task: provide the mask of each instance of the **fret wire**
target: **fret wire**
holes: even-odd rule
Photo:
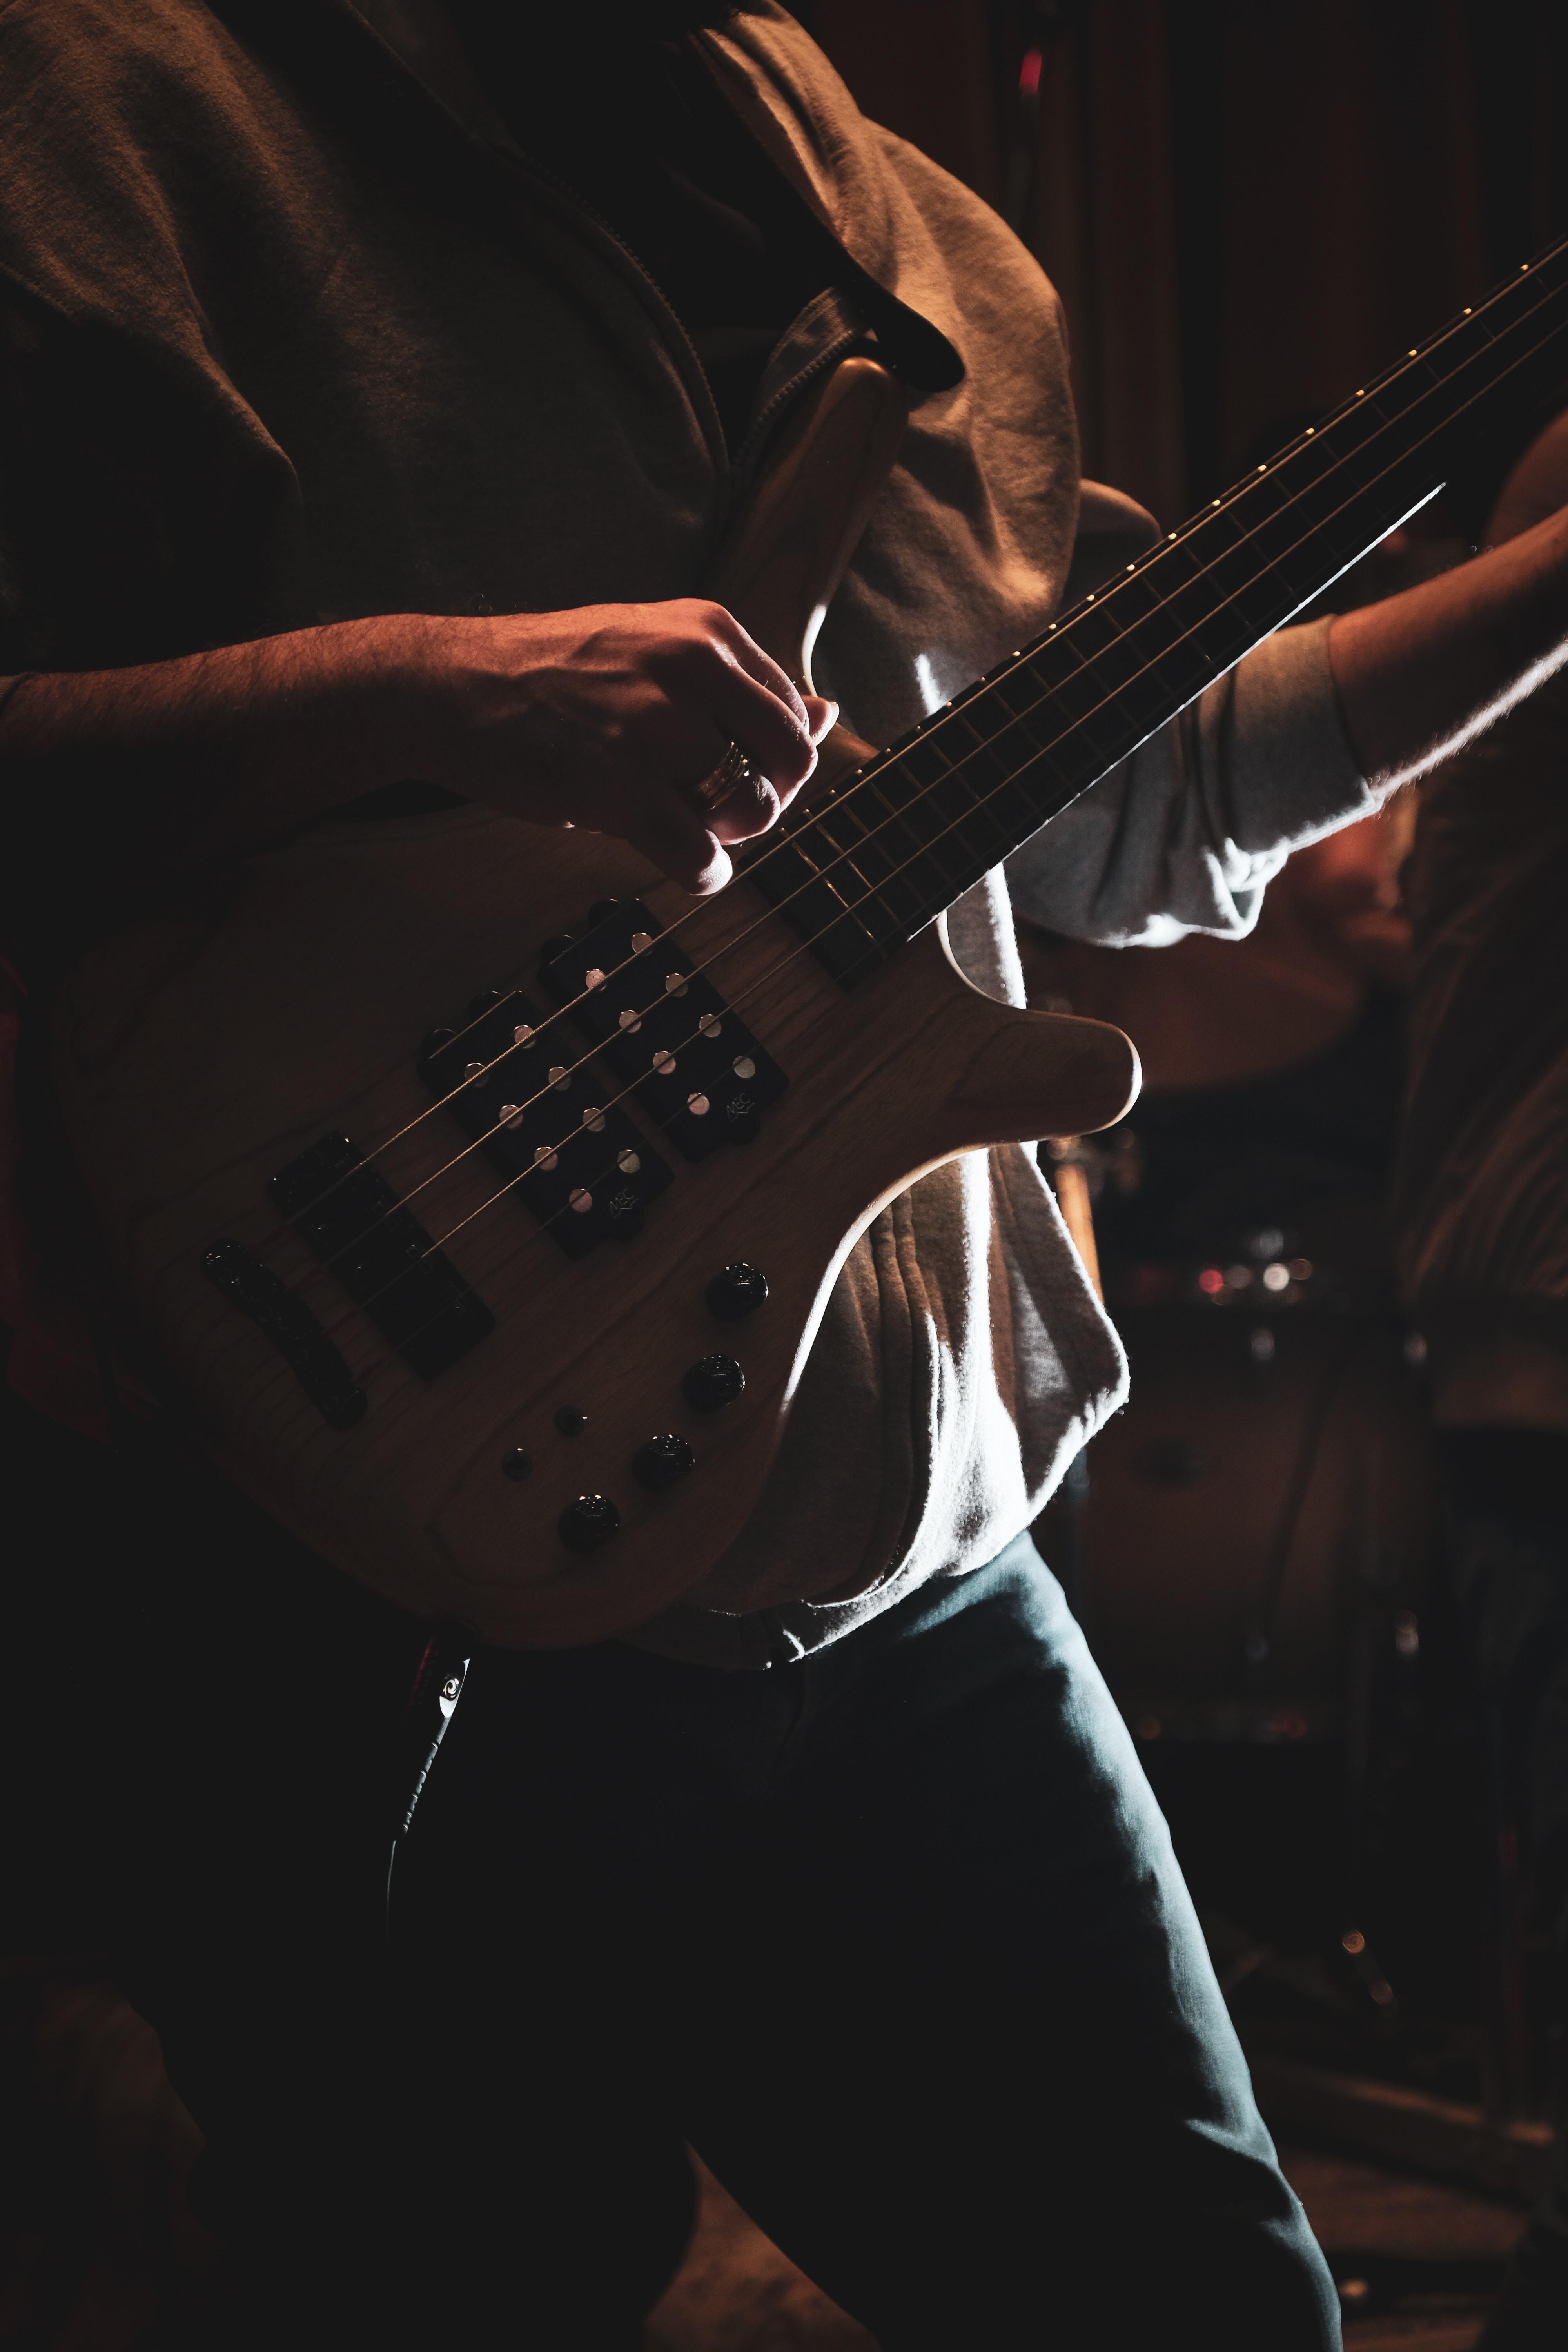
[[[903,933],[907,920],[883,896],[890,883],[912,898],[916,910],[922,910],[929,898],[929,885],[922,886],[919,870],[930,853],[926,841],[909,818],[909,813],[897,807],[880,788],[874,785],[875,795],[888,813],[886,819],[871,829],[846,797],[845,802],[830,803],[815,820],[828,842],[834,842],[831,819],[847,817],[859,830],[860,839],[834,844],[841,860],[862,886],[862,898],[853,903],[862,906],[868,898],[872,898]],[[893,863],[893,845],[877,839],[896,825],[912,846],[900,863]],[[860,853],[863,842],[870,844],[878,858],[887,866],[887,872],[873,875]]]
[[[1389,462],[1357,484],[1352,498],[1342,500],[1335,515],[1345,516],[1357,501],[1369,497],[1379,485],[1385,482],[1401,463],[1413,463],[1427,442],[1437,433],[1448,431],[1477,400],[1486,397],[1500,389],[1512,373],[1541,347],[1539,341],[1510,360],[1507,367],[1477,391],[1473,391],[1436,424]],[[973,803],[973,814],[984,814],[992,829],[1004,838],[1009,838],[998,823],[994,813],[986,808],[986,801],[999,796],[1004,791],[1017,790],[1027,791],[1021,770],[1006,779],[983,798],[975,798],[972,782],[963,777],[963,758],[949,762],[945,777],[938,780],[943,782],[949,779],[964,782]],[[1300,538],[1294,541],[1282,557],[1272,559],[1244,585],[1248,587],[1255,586],[1267,578],[1269,572],[1277,571],[1288,556],[1299,552],[1307,543],[1307,538]],[[1334,478],[1342,478],[1349,469],[1340,458],[1332,461],[1331,474],[1319,476],[1315,481],[1310,481],[1303,487],[1310,489],[1333,486]],[[1190,525],[1181,540],[1174,543],[1177,547],[1187,546],[1207,528],[1212,518],[1201,518],[1195,529]],[[1280,504],[1271,507],[1264,518],[1265,523],[1275,519],[1286,511],[1295,501],[1299,492],[1292,487],[1290,496]],[[1073,734],[1083,740],[1084,730],[1080,720],[1076,727],[1070,726],[1065,734],[1059,735],[1047,748],[1059,751]],[[1537,310],[1552,298],[1552,290],[1549,286],[1547,290],[1532,307],[1523,321],[1518,321],[1502,331],[1514,332],[1520,324],[1528,324]],[[1250,485],[1242,485],[1240,498],[1233,491],[1226,502],[1233,516]],[[1147,562],[1145,575],[1156,570],[1167,551],[1163,550]],[[1341,418],[1361,413],[1371,404],[1364,397],[1354,408],[1341,412]],[[1167,647],[1161,659],[1168,659],[1181,649],[1181,639]],[[952,820],[943,830],[944,834],[952,832],[968,820],[966,816]],[[1225,611],[1216,611],[1208,615],[1211,625],[1224,624]],[[1332,417],[1318,437],[1327,440],[1333,426],[1342,419]],[[1021,661],[1016,667],[1003,673],[1009,677],[1016,677],[1026,669],[1026,663]],[[937,750],[940,757],[947,757],[938,745],[917,742],[910,750],[927,748]],[[1282,458],[1274,469],[1273,483],[1279,482],[1287,460]],[[1300,442],[1288,457],[1309,454],[1306,444]],[[1226,601],[1227,606],[1233,609],[1239,599],[1239,592]],[[1454,368],[1446,378],[1433,380],[1444,383],[1462,371]],[[1044,648],[1037,646],[1032,649],[1027,660],[1031,663]],[[1242,637],[1249,642],[1254,641],[1252,629],[1243,629]],[[1045,754],[1042,751],[1025,766],[1035,766]],[[1326,534],[1315,529],[1307,535],[1312,539],[1320,539]],[[1135,673],[1134,677],[1145,674],[1157,665],[1146,662],[1143,672]],[[918,855],[930,856],[931,845],[928,842]],[[1116,643],[1125,633],[1116,631],[1110,642]],[[1030,716],[1037,705],[1014,719]],[[1419,396],[1425,399],[1432,387],[1430,383]],[[1085,716],[1098,716],[1102,704]],[[929,793],[931,787],[920,787],[922,798]],[[1242,544],[1254,534],[1248,531],[1237,544]],[[1015,847],[1022,845],[1016,838],[1010,840],[1010,846]],[[1126,751],[1135,747],[1130,744],[1117,756],[1126,756]],[[1044,823],[1054,811],[1048,811],[1039,821]],[[973,734],[974,730],[972,720],[965,730]],[[1342,543],[1350,544],[1347,524],[1346,535]],[[1206,577],[1208,566],[1196,576]],[[1559,333],[1563,330],[1554,327],[1549,333]],[[879,796],[886,802],[886,795],[879,791]],[[987,864],[995,863],[994,857],[987,859]],[[1499,339],[1489,334],[1488,341]],[[1037,811],[1038,802],[1030,803]],[[1081,662],[1077,667],[1080,668],[1088,665]],[[977,871],[984,872],[987,868],[983,866]],[[950,724],[952,720],[943,720],[942,725]],[[982,687],[978,691],[983,695],[985,689]],[[960,717],[960,713],[955,711],[952,717]],[[1288,611],[1280,619],[1289,618]],[[1375,433],[1367,438],[1377,438]],[[890,773],[890,770],[878,772]],[[867,778],[868,784],[874,780]],[[1268,634],[1266,629],[1259,634]],[[1068,675],[1076,675],[1076,670]]]
[[[1422,437],[1399,454],[1399,458],[1383,468],[1383,472],[1378,475],[1373,475],[1373,478],[1356,489],[1356,499],[1363,499],[1374,489],[1380,480],[1384,480],[1390,473],[1394,473],[1397,463],[1403,463],[1415,457],[1426,442],[1434,437],[1434,433],[1426,433]],[[1460,409],[1457,409],[1433,430],[1451,430],[1456,419],[1465,414],[1465,407],[1468,407],[1478,397],[1484,397],[1494,391],[1504,380],[1504,376],[1499,376],[1487,385],[1483,385],[1482,393],[1473,393]],[[1047,751],[1060,751],[1060,747],[1071,736],[1084,736],[1084,719],[1079,719],[1079,722],[1074,722],[1071,727],[1057,736],[1047,747],[1046,751],[1042,751],[1035,755],[1035,759],[1027,762],[1027,767],[1034,767],[1043,757],[1047,757]],[[1023,841],[1031,835],[1025,833],[1021,841],[1016,837],[1012,837],[1002,830],[1002,825],[996,825],[994,814],[985,811],[985,800],[975,800],[975,814],[979,812],[985,812],[992,821],[992,826],[1005,840],[1008,840],[1008,854],[1011,854],[1011,849],[1018,849],[1018,846],[1023,846]],[[1265,581],[1272,571],[1279,566],[1279,560],[1273,560],[1268,566],[1252,575],[1247,585],[1255,585],[1259,581]],[[971,874],[976,879],[997,862],[995,856],[985,856],[985,863],[976,868],[971,868]],[[1316,539],[1320,532],[1315,530],[1302,539],[1298,539],[1288,552],[1298,552],[1303,546],[1307,546],[1307,539]],[[1209,625],[1222,625],[1226,615],[1221,612],[1211,612],[1206,618]],[[1084,718],[1095,718],[1107,704],[1110,699],[1110,696],[1103,701],[1090,709],[1088,713],[1084,713]],[[954,779],[958,779],[962,774],[962,762],[954,762],[947,773]],[[1126,751],[1122,751],[1110,760],[1110,764],[1117,764],[1117,757],[1126,757],[1135,747],[1135,742],[1132,746],[1126,746]],[[1048,824],[1048,820],[1054,814],[1058,814],[1058,809],[1047,809],[1047,814],[1039,817],[1039,824]],[[1008,785],[1016,785],[1016,783],[1023,783],[1023,769],[1016,774],[1008,779]],[[946,830],[953,830],[961,825],[967,818],[954,818],[952,824]],[[1260,642],[1260,637],[1254,637],[1250,630],[1246,630],[1243,637],[1248,637],[1249,642]],[[1182,640],[1178,640],[1173,646],[1168,646],[1168,652],[1166,652],[1166,659],[1171,652],[1178,652]],[[1347,513],[1353,501],[1342,501],[1342,508],[1340,508],[1340,513]],[[1137,675],[1147,675],[1147,671],[1152,667],[1152,663],[1145,663],[1145,670]],[[1080,788],[1074,788],[1068,797],[1077,797],[1077,792]],[[1532,358],[1532,351],[1529,352],[1523,352],[1523,358]],[[1521,363],[1517,359],[1515,362],[1511,362],[1510,373],[1512,368]],[[1232,600],[1227,600],[1231,605],[1237,601],[1237,597],[1232,597]],[[1184,633],[1188,638],[1194,635],[1190,629],[1190,633]],[[1000,785],[995,791],[1003,791],[1007,785]],[[1268,635],[1268,630],[1262,630],[1261,635]],[[1008,673],[1008,675],[1016,675],[1016,673]],[[1039,828],[1032,828],[1032,830],[1039,830]],[[970,793],[973,793],[973,787]]]
[[[921,857],[930,854],[930,838],[913,821],[916,812],[923,805],[918,801],[900,806],[878,784],[871,787],[888,814],[880,830],[888,824],[897,824],[913,845],[909,862],[918,864]],[[823,813],[824,816],[832,814],[834,803]]]
[[[901,866],[891,867],[879,880],[873,880],[858,867],[851,857],[847,860],[849,870],[862,886],[860,898],[850,902],[857,911],[869,903],[889,917],[900,933],[904,931],[907,919],[885,895],[893,885],[902,882],[915,908],[920,909],[925,902],[917,887],[905,879],[905,868]]]
[[[1378,474],[1373,476],[1366,482],[1360,486],[1363,495],[1373,488],[1393,470],[1393,466],[1385,466]],[[1418,455],[1421,448],[1431,436],[1429,433],[1423,436],[1419,441],[1412,445],[1408,449],[1402,453],[1402,457],[1405,458],[1413,458]],[[1451,415],[1444,418],[1441,426],[1436,429],[1447,430],[1451,425],[1463,412],[1462,407]],[[1306,543],[1305,539],[1299,538],[1291,543],[1290,547],[1284,552],[1286,556],[1298,551]],[[1348,501],[1342,501],[1342,507],[1338,511],[1342,512],[1353,502]],[[1158,555],[1151,563],[1149,568],[1152,570],[1156,568],[1160,559]],[[1489,384],[1483,388],[1483,392],[1489,392],[1495,388],[1495,384]],[[1285,502],[1286,507],[1294,503],[1294,492],[1292,498]],[[1310,536],[1316,538],[1319,534],[1315,530]],[[1276,513],[1284,511],[1284,508],[1274,509]],[[1468,400],[1463,405],[1467,406],[1470,404]],[[1534,354],[1525,353],[1526,358]],[[1262,575],[1255,574],[1254,579]],[[1216,617],[1211,613],[1210,618]],[[1496,380],[1500,383],[1502,379]],[[1206,573],[1202,576],[1207,577]]]
[[[941,785],[953,785],[964,795],[965,804],[957,815],[950,818],[942,829],[941,839],[956,836],[955,845],[961,855],[960,872],[967,877],[970,873],[970,865],[964,852],[963,830],[971,825],[976,817],[982,818],[1001,842],[1008,838],[994,812],[987,808],[985,796],[976,792],[973,778],[965,773],[962,765],[953,765],[939,782]],[[994,853],[987,860],[988,865],[996,862]]]
[[[846,899],[856,909],[873,900],[901,927],[902,919],[882,897],[882,892],[903,870],[893,863],[874,833],[866,833],[861,842],[846,844],[834,841],[833,834],[824,826],[824,835],[837,851],[837,869],[852,877],[861,888],[858,899]],[[868,846],[887,869],[880,877],[868,872],[864,854]]]
[[[818,820],[826,831],[836,824],[848,824],[858,827],[860,839],[868,839],[898,825],[912,835],[912,830],[905,823],[904,812],[880,789],[873,787],[876,799],[880,803],[884,814],[874,825],[868,824],[849,797],[830,802],[820,812]]]
[[[949,853],[944,845],[950,828],[944,825],[934,833],[927,831],[921,835],[920,855],[929,858],[933,856],[944,861]],[[929,793],[920,793],[916,800],[909,805],[912,808],[923,810],[928,809],[939,816],[941,813],[935,796],[937,787],[932,787]],[[975,805],[972,786],[964,781],[963,787],[969,796],[970,807]],[[938,786],[948,780],[943,778],[938,780]],[[949,771],[956,779],[958,771]]]
[[[847,921],[864,937],[874,951],[879,950],[880,944],[873,931],[860,919],[859,909],[865,901],[854,902],[847,899],[827,873],[817,868],[813,861],[793,840],[790,845],[808,869],[810,879],[805,888],[816,887],[825,891],[837,903],[839,912],[831,919],[829,929],[841,921]]]
[[[976,791],[973,780],[964,772],[962,766],[956,766],[950,772],[952,780],[959,784],[969,796],[971,806],[961,822],[967,824],[973,815],[984,816],[996,830],[995,821],[987,806],[987,796]]]

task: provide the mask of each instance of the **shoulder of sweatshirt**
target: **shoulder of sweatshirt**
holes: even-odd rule
[[[289,251],[297,283],[300,263],[327,278],[342,247],[343,192],[329,142],[310,136],[299,90],[267,47],[242,37],[216,10],[195,0],[11,0],[0,7],[0,272],[67,320],[121,322],[131,331],[163,341],[201,334],[199,285],[231,253],[259,239]],[[369,75],[378,54],[367,34],[331,0],[321,0],[321,17],[364,49]]]

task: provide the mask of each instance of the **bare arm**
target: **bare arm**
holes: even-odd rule
[[[763,832],[816,765],[815,743],[837,713],[819,700],[805,703],[786,676],[721,607],[694,600],[479,620],[401,615],[321,626],[136,668],[29,677],[0,709],[0,769],[19,803],[46,799],[87,826],[101,816],[113,838],[132,837],[150,867],[178,866],[248,845],[388,782],[418,776],[544,825],[579,825],[628,838],[689,890],[717,889],[731,870],[723,845]],[[700,811],[689,788],[711,771],[733,739],[772,782],[738,789],[717,811]]]
[[[1568,660],[1568,508],[1436,579],[1337,618],[1330,634],[1330,660],[1352,749],[1370,782],[1389,786],[1424,772],[1496,719]]]

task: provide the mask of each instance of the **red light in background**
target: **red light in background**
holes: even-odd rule
[[[1037,99],[1043,63],[1043,52],[1036,46],[1026,51],[1020,66],[1018,85],[1020,95],[1028,100]]]
[[[1282,1706],[1275,1710],[1264,1718],[1261,1727],[1268,1736],[1277,1739],[1298,1740],[1304,1738],[1310,1728],[1307,1717],[1298,1710]]]
[[[1197,1283],[1200,1289],[1210,1297],[1218,1296],[1226,1287],[1225,1274],[1218,1268],[1209,1267],[1200,1271],[1197,1276]]]

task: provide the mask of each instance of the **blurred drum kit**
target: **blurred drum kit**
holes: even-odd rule
[[[1145,1096],[1119,1129],[1044,1147],[1068,1222],[1082,1247],[1091,1204],[1108,1305],[1131,1359],[1131,1401],[1091,1444],[1070,1532],[1059,1504],[1040,1533],[1043,1549],[1077,1552],[1072,1594],[1102,1669],[1140,1740],[1343,1741],[1352,1770],[1366,1744],[1374,1658],[1413,1656],[1419,1641],[1417,1603],[1436,1531],[1432,1464],[1423,1405],[1424,1344],[1397,1310],[1377,1197],[1375,1134],[1337,1197],[1331,1164],[1294,1186],[1276,1116],[1295,1076],[1336,1100],[1335,1067],[1379,1007],[1395,1042],[1401,930],[1394,877],[1409,836],[1409,811],[1398,809],[1290,861],[1248,940],[1188,940],[1171,949],[1108,950],[1028,932],[1022,942],[1032,1002],[1116,1021],[1139,1045],[1149,1075]],[[1364,1052],[1356,1083],[1391,1134],[1397,1109],[1397,1045],[1367,1081]],[[1276,1132],[1254,1149],[1260,1103]]]
[[[1080,1523],[1082,1615],[1100,1664],[1139,1736],[1258,1739],[1337,1738],[1360,1746],[1367,1645],[1390,1634],[1411,1652],[1419,1637],[1415,1606],[1434,1533],[1429,1452],[1421,1404],[1418,1343],[1393,1314],[1313,1297],[1316,1275],[1309,1260],[1271,1255],[1289,1245],[1278,1227],[1248,1235],[1245,1254],[1222,1265],[1132,1269],[1149,1290],[1155,1276],[1171,1283],[1164,1304],[1111,1299],[1132,1366],[1131,1402],[1094,1444]]]

